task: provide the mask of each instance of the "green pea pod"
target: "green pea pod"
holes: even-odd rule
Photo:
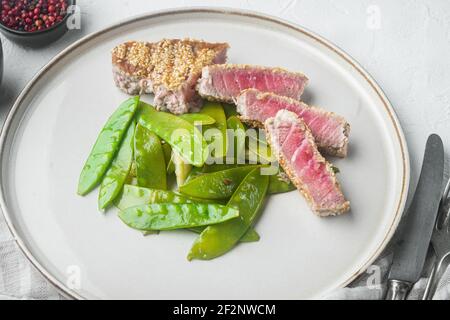
[[[218,129],[221,135],[217,135],[212,131],[212,127],[210,126],[205,127],[204,136],[208,137],[210,132],[212,133],[211,138],[206,140],[213,140],[208,142],[210,142],[210,146],[215,145],[214,151],[212,155],[216,158],[223,158],[227,153],[227,123],[225,114],[221,103],[215,102],[206,102],[203,107],[200,113],[208,116],[214,119],[215,121],[214,127]]]
[[[179,195],[174,192],[170,191],[153,189],[145,188],[140,187],[131,185],[125,185],[123,189],[122,193],[116,202],[116,206],[122,211],[128,208],[136,206],[154,203],[188,203],[192,202],[189,198]]]
[[[119,215],[123,222],[132,228],[143,231],[156,230],[170,230],[188,228],[210,225],[224,222],[239,216],[239,210],[234,208],[216,204],[191,203],[187,204],[169,204],[151,204],[133,207],[123,210]]]
[[[180,118],[189,122],[194,125],[210,125],[215,124],[216,120],[210,116],[206,114],[196,113],[186,113],[188,114],[184,114],[177,116]]]
[[[260,236],[256,231],[256,230],[250,227],[247,231],[242,237],[239,241],[240,242],[257,242],[260,240]],[[194,228],[189,228],[188,230],[198,234],[200,234],[208,227],[198,227]]]
[[[193,167],[190,172],[185,182],[186,183],[190,182],[190,181],[199,176],[204,174],[204,171],[203,171],[206,166],[204,166],[200,168],[198,167]]]
[[[233,135],[233,140],[229,137],[228,141],[231,143],[232,140],[234,148],[228,147],[228,154],[233,150],[233,154],[227,156],[235,159],[243,159],[245,162],[245,155],[246,133],[246,129],[245,127],[237,116],[230,116],[227,121],[227,126],[231,131]]]
[[[135,152],[134,157],[135,161],[137,182],[139,186],[144,187],[160,189],[164,190],[167,189],[166,168],[164,155],[160,140],[157,135],[142,126],[138,124],[136,127],[134,141],[134,150]]]
[[[165,163],[167,164],[169,161],[171,157],[172,149],[170,145],[166,143],[162,143],[162,147],[164,155]]]
[[[205,173],[209,173],[226,170],[229,169],[235,168],[239,165],[229,164],[213,164],[209,165],[204,165],[204,166],[200,168],[196,167],[192,168],[185,182],[185,183],[189,182],[195,178],[205,174]]]
[[[155,189],[146,188],[130,185],[125,185],[121,194],[117,199],[115,205],[122,211],[128,208],[141,205],[156,203],[173,203],[177,204],[186,203],[200,202],[207,203],[211,203],[211,201],[198,199],[184,196],[178,194],[172,191],[161,190]]]
[[[213,259],[226,253],[232,249],[255,221],[262,206],[267,190],[269,182],[268,176],[261,175],[258,168],[250,172],[241,183],[229,201],[227,206],[239,209],[240,214],[239,218],[217,225],[207,227],[195,241],[188,255],[188,260],[196,259],[205,260]]]
[[[270,147],[268,144],[260,140],[253,139],[249,139],[248,148],[251,157],[260,163],[267,164],[276,162],[277,160]]]
[[[133,122],[128,129],[125,137],[116,156],[111,164],[111,166],[106,173],[104,178],[100,186],[99,197],[98,201],[99,205],[99,209],[103,210],[111,204],[120,193],[125,183],[129,176],[130,169],[133,161],[133,139],[135,128],[135,126]]]
[[[295,190],[296,190],[296,188],[291,182],[284,172],[281,172],[275,175],[270,175],[270,181],[268,190],[268,194],[275,194],[289,192]]]
[[[178,204],[199,202],[210,203],[210,201],[206,200],[185,197],[171,191],[152,189],[129,185],[125,185],[121,194],[116,200],[116,205],[119,210],[123,211],[126,209],[137,206],[155,203],[174,203]],[[242,237],[241,242],[252,242],[259,241],[260,237],[256,231],[252,228]],[[190,228],[189,230],[200,234],[206,227],[198,227],[196,228]],[[153,231],[147,231],[146,234],[148,233],[153,234]]]
[[[200,131],[193,125],[187,121],[169,113],[156,111],[152,106],[141,102],[139,109],[139,123],[157,135],[171,145],[172,149],[176,151],[189,163],[199,167],[203,165],[208,155],[208,146]]]
[[[227,119],[231,117],[231,116],[235,116],[239,115],[234,104],[222,103],[223,108]]]
[[[245,166],[211,173],[198,176],[185,184],[178,189],[183,194],[194,197],[200,198],[217,200],[218,199],[226,199],[230,197],[248,173],[253,170],[257,166]]]
[[[205,165],[203,168],[203,173],[211,173],[219,171],[227,170],[236,168],[249,167],[255,168],[256,165],[248,164],[213,164],[209,165]]]
[[[119,149],[124,136],[136,112],[139,101],[139,97],[135,97],[129,99],[122,103],[119,107],[110,117],[101,131],[80,174],[77,193],[80,195],[84,195],[88,193],[93,189],[101,182],[113,159]]]
[[[239,241],[240,242],[257,242],[260,240],[260,236],[254,228],[250,227],[247,231],[241,238]]]

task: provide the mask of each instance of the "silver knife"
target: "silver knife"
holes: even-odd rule
[[[444,169],[444,152],[442,140],[438,135],[433,134],[429,136],[426,146],[424,158],[421,172],[418,184],[411,204],[404,218],[403,224],[399,235],[397,245],[388,279],[388,288],[386,296],[386,300],[405,300],[412,287],[420,278],[422,272],[436,219],[442,188]]]

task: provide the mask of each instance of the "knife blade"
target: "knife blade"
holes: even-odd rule
[[[393,261],[389,275],[388,289],[386,299],[391,300],[404,300],[409,292],[413,284],[419,280],[422,272],[436,219],[441,195],[444,171],[444,150],[441,138],[435,134],[431,134],[427,141],[421,173],[413,199],[406,213],[398,239],[394,254]]]

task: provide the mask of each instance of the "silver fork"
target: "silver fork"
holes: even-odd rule
[[[423,300],[430,300],[434,296],[439,282],[446,270],[449,264],[450,256],[450,179],[446,186],[440,205],[437,220],[431,241],[436,257],[434,265],[424,293]]]

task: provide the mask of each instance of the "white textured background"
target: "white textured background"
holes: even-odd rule
[[[215,6],[248,9],[280,17],[303,26],[330,40],[352,56],[377,80],[391,101],[398,115],[408,142],[411,159],[413,186],[417,181],[424,147],[427,136],[432,132],[440,134],[446,147],[446,172],[449,177],[450,157],[450,0],[286,0],[232,0],[210,1],[186,0],[78,0],[82,13],[82,23],[81,30],[71,32],[56,43],[47,48],[39,49],[30,49],[19,46],[2,37],[5,67],[3,80],[0,90],[0,122],[4,121],[5,116],[19,92],[36,72],[53,56],[78,38],[116,22],[132,16],[161,9],[197,6]],[[32,272],[30,278],[18,284],[14,294],[20,297],[26,293],[27,287],[38,275]],[[0,256],[0,267],[20,271],[29,267],[6,265],[7,256]],[[0,242],[11,239],[0,217]],[[9,292],[4,292],[5,282],[14,281],[14,271],[10,279],[0,278],[0,296]],[[44,287],[39,289],[52,295],[52,290]],[[16,251],[15,246],[11,244],[11,256]]]

